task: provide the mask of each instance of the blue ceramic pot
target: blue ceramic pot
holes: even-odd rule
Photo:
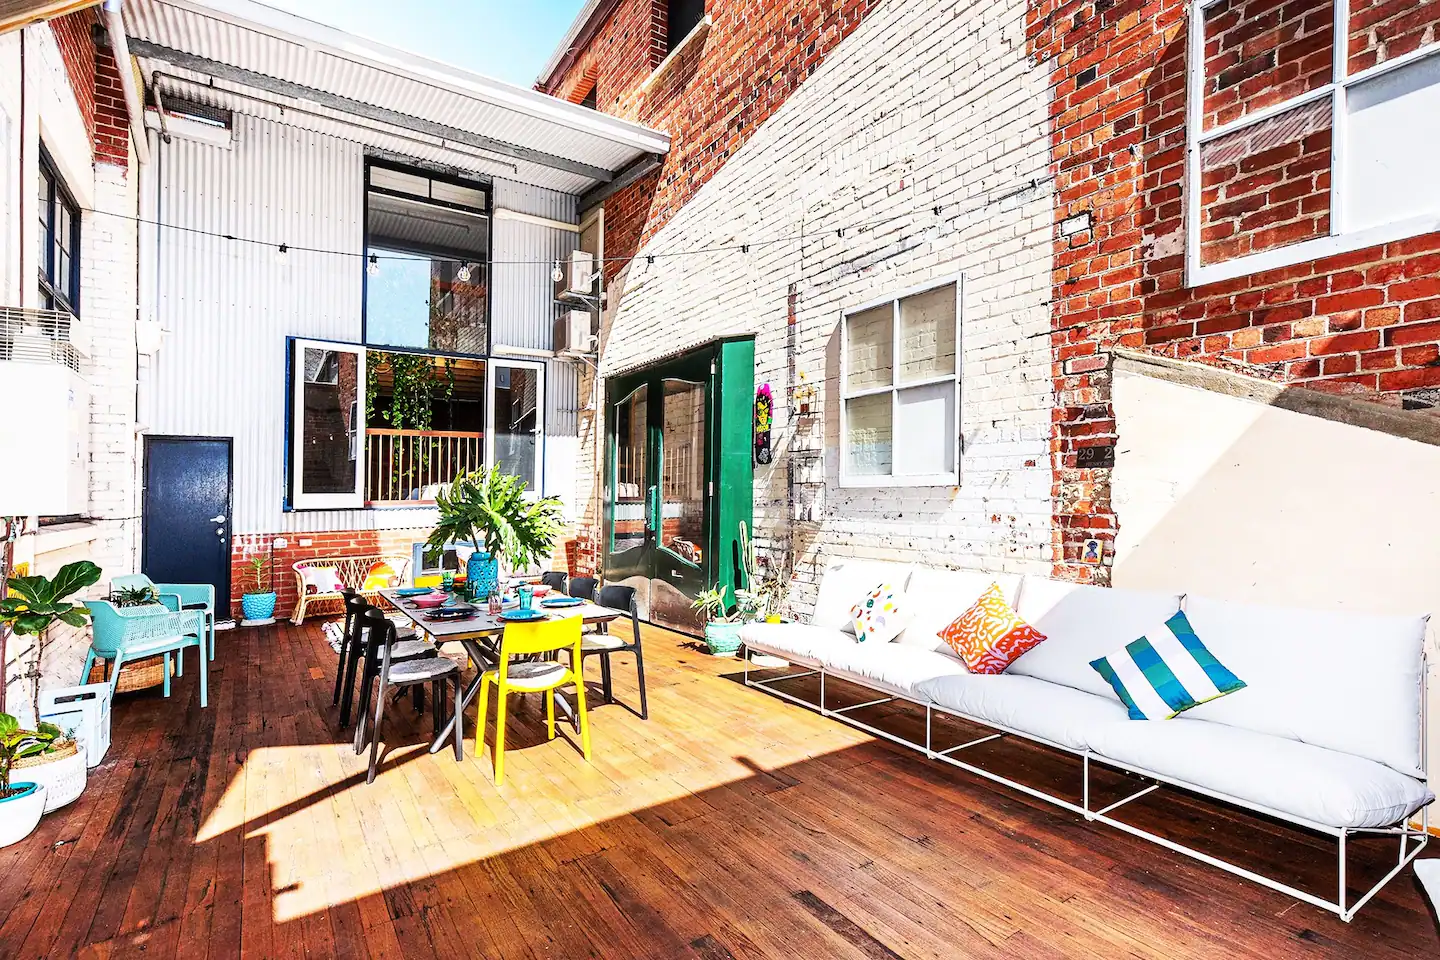
[[[493,555],[477,551],[472,553],[467,562],[467,592],[472,601],[486,599],[499,586],[499,562]]]
[[[249,621],[264,620],[273,618],[277,600],[277,595],[273,592],[259,594],[242,594],[242,610],[244,619]]]
[[[705,624],[705,638],[711,654],[718,656],[735,656],[741,644],[740,632],[745,624],[741,622],[724,622],[710,621]]]

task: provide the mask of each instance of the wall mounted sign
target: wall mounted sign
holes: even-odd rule
[[[773,400],[770,384],[763,384],[757,389],[754,408],[754,455],[756,464],[768,464],[772,462],[771,441],[771,433],[773,422]]]
[[[1115,463],[1115,448],[1112,444],[1104,446],[1090,446],[1079,448],[1076,452],[1076,468],[1112,468]]]

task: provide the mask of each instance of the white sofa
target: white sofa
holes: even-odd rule
[[[752,624],[743,629],[747,683],[999,782],[1330,910],[1347,920],[1422,849],[1427,840],[1428,806],[1435,798],[1427,786],[1423,728],[1425,618],[1262,607],[1206,598],[1084,586],[1042,578],[922,568],[870,560],[836,560],[827,568],[810,624]],[[1257,874],[1121,821],[1112,811],[1164,784],[1223,800],[1338,839],[1340,888],[1332,901]],[[1182,606],[1201,641],[1248,686],[1168,721],[1134,721],[1106,681],[1088,664],[1159,626]],[[1048,638],[998,675],[972,675],[937,632],[967,609],[992,583],[998,583],[1019,614]],[[963,761],[957,754],[974,745],[1010,733],[1082,757],[1079,805]],[[848,625],[851,605],[882,581],[904,590],[913,614],[905,631],[892,643],[857,642]],[[1345,883],[1345,840],[1356,834],[1388,834],[1401,842],[1397,866],[1358,899],[1351,899]],[[855,719],[856,710],[898,698],[926,710],[926,744],[915,744]],[[1098,762],[1155,781],[1129,796],[1092,804],[1090,767]],[[931,743],[931,720],[938,711],[995,728],[998,733],[953,746]],[[882,696],[837,706],[824,687],[834,677],[878,691]],[[749,652],[771,654],[805,670],[770,676],[752,675]],[[788,679],[819,674],[819,704],[812,704],[780,689]]]

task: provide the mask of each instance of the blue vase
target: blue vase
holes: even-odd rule
[[[260,594],[244,594],[241,599],[242,611],[244,619],[250,621],[268,620],[273,617],[278,596],[273,592]]]
[[[498,588],[499,576],[499,562],[493,555],[477,551],[472,553],[467,562],[467,594],[472,601],[483,600]]]

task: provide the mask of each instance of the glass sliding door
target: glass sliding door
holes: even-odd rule
[[[497,464],[505,471],[524,480],[531,491],[540,494],[543,485],[542,468],[544,417],[544,367],[541,363],[495,359],[489,363],[489,398],[486,435],[488,464]]]

